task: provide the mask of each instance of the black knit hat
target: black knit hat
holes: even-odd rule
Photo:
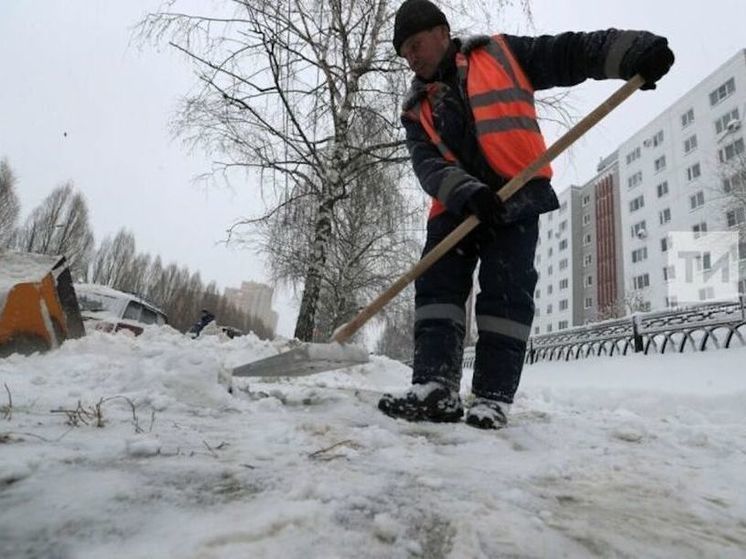
[[[395,19],[393,45],[396,51],[397,55],[400,55],[400,50],[404,41],[411,36],[421,31],[428,30],[440,25],[444,25],[451,29],[444,13],[434,4],[428,0],[405,0],[399,8],[396,14]]]

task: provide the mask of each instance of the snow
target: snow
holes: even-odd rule
[[[411,373],[404,365],[379,357],[354,368],[293,379],[234,379],[234,396],[218,382],[231,368],[290,348],[286,341],[263,342],[253,337],[200,336],[195,341],[169,328],[148,327],[140,337],[94,332],[44,355],[0,359],[0,380],[13,394],[9,420],[3,418],[8,396],[0,385],[0,557],[113,558],[352,557],[743,557],[746,553],[746,382],[744,348],[677,355],[602,358],[528,366],[507,429],[485,433],[466,425],[410,424],[385,417],[375,409],[379,390],[405,390]]]
[[[0,313],[2,312],[8,293],[12,287],[19,283],[26,283],[41,282],[46,275],[50,273],[61,257],[27,253],[6,252],[0,251]]]

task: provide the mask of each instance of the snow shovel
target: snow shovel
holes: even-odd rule
[[[307,343],[284,353],[234,368],[232,376],[270,377],[303,376],[361,364],[369,361],[366,349],[350,344],[345,344],[367,321],[374,316],[390,301],[479,225],[479,219],[472,214],[388,289],[362,310],[353,319],[336,330],[330,344]],[[507,200],[543,168],[641,87],[646,82],[641,76],[636,75],[560,138],[532,163],[503,187],[497,194],[503,202]]]

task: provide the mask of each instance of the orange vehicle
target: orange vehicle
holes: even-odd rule
[[[0,358],[16,352],[28,354],[58,347],[65,339],[81,337],[85,333],[75,292],[73,288],[71,275],[64,257],[26,253],[4,252],[0,254]]]

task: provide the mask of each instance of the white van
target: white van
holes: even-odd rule
[[[115,332],[125,329],[139,336],[146,325],[167,325],[167,317],[165,313],[147,301],[135,295],[97,284],[75,284],[74,286],[80,307],[83,320],[86,327],[108,332]]]

